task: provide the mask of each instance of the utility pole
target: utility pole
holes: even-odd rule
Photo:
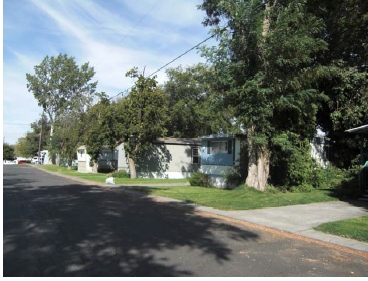
[[[39,139],[39,143],[38,156],[38,166],[40,163],[40,153],[41,147],[42,133],[43,123],[44,111],[43,111],[41,119],[41,126]]]

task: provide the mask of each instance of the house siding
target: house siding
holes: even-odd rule
[[[209,153],[209,147],[208,145],[211,141],[206,140],[201,142],[201,164],[204,165],[208,165],[229,166],[233,166],[234,159],[233,158],[233,153],[229,154],[230,153],[219,153],[213,154]],[[226,141],[229,139],[220,139]],[[233,142],[232,145],[233,147]]]
[[[86,148],[83,144],[83,146],[78,147],[77,151],[78,167],[78,172],[85,173],[91,173],[92,171],[92,166],[91,168],[89,164],[90,160],[90,156],[86,153]]]
[[[140,159],[136,161],[136,171],[138,177],[147,178],[170,178],[174,179],[187,178],[191,176],[193,172],[198,171],[200,167],[200,164],[192,164],[192,148],[198,147],[199,149],[201,144],[199,140],[195,139],[165,138],[160,138],[152,144],[154,145],[150,150],[146,151]],[[129,170],[128,164],[127,162],[123,145],[119,146],[118,165],[118,170],[122,169]]]
[[[213,135],[209,136],[203,136],[201,144],[201,166],[200,171],[210,176],[212,184],[217,187],[222,188],[226,187],[225,177],[224,176],[227,171],[232,167],[240,165],[241,151],[241,143],[242,137],[238,137],[234,135]],[[212,142],[228,142],[227,153],[211,153],[210,147]],[[229,142],[231,143],[231,148],[230,146]]]
[[[138,174],[143,177],[154,178],[185,178],[190,177],[193,171],[197,170],[200,166],[197,164],[192,164],[192,145],[174,144],[162,144],[156,143],[151,150],[147,151],[144,158],[144,161],[137,161],[137,165],[136,169]]]

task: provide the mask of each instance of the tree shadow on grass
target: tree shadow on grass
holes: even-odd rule
[[[332,189],[319,189],[327,192],[330,197],[336,198],[340,201],[342,201],[350,204],[351,205],[362,208],[368,210],[368,201],[364,201],[360,199],[364,197],[363,196],[360,191],[355,178],[351,180],[344,180],[342,184],[340,184],[334,188]]]
[[[217,237],[218,232],[226,233],[229,238],[240,242],[258,239],[257,234],[224,224],[215,219],[196,215],[192,206],[176,206],[156,202],[144,196],[140,197],[127,195],[119,191],[93,186],[79,185],[65,179],[65,184],[54,184],[50,186],[42,184],[35,179],[21,181],[17,175],[6,174],[4,178],[3,198],[4,202],[3,211],[3,262],[3,276],[186,276],[191,276],[195,273],[183,268],[175,257],[176,253],[200,252],[201,259],[213,259],[219,265],[230,261],[232,250]]]

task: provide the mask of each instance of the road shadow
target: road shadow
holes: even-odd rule
[[[144,196],[132,196],[116,190],[78,184],[69,184],[48,186],[14,176],[5,175],[3,194],[3,276],[62,276],[66,277],[83,276],[193,276],[193,272],[181,269],[180,264],[174,264],[170,258],[177,253],[200,252],[203,259],[214,259],[219,265],[230,261],[232,250],[215,234],[219,232],[224,233],[231,239],[238,241],[258,240],[258,234],[235,227],[213,218],[199,216],[190,205],[178,206],[156,202]]]

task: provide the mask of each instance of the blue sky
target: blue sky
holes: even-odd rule
[[[46,55],[57,57],[61,52],[75,58],[78,65],[88,62],[97,71],[93,79],[98,81],[97,92],[106,92],[111,97],[133,86],[134,81],[125,77],[125,73],[133,67],[138,67],[141,71],[145,66],[145,74],[149,75],[164,65],[210,36],[209,29],[203,26],[204,12],[197,9],[197,5],[201,4],[202,0],[36,0],[3,0],[3,141],[14,144],[31,129],[29,124],[37,120],[42,112],[31,92],[27,90],[26,73],[34,74],[34,66],[40,64]],[[206,61],[200,55],[197,50],[193,50],[167,67],[174,67],[180,65],[185,66]],[[166,81],[165,69],[157,73],[159,83]],[[215,44],[213,40],[205,42],[209,46]]]

